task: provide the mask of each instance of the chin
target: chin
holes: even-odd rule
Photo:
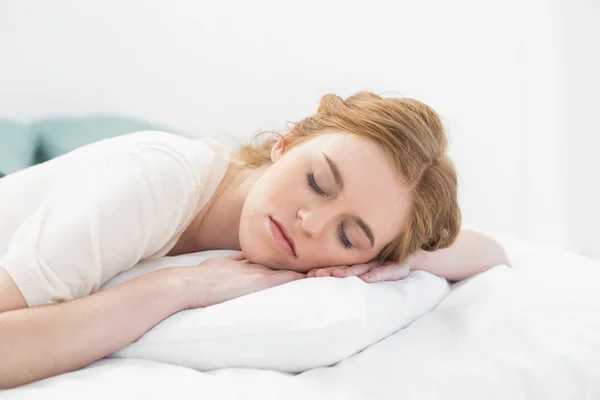
[[[250,262],[258,264],[264,265],[271,268],[269,264],[269,257],[261,251],[256,251],[257,247],[252,247],[248,248],[242,245],[241,248],[244,255]]]
[[[267,223],[261,223],[262,218],[258,219],[256,218],[244,218],[244,214],[242,212],[242,220],[240,224],[239,241],[240,248],[245,256],[250,262],[266,266],[270,268],[277,269],[273,264],[277,263],[276,258],[273,253],[274,249],[265,242],[268,238],[265,238],[265,234],[266,228],[260,229]]]
[[[277,270],[290,270],[298,272],[307,272],[303,268],[293,265],[293,259],[288,255],[283,253],[274,243],[267,226],[268,220],[268,216],[265,220],[265,233],[261,235],[261,232],[256,229],[257,224],[253,225],[255,229],[245,229],[250,224],[242,224],[240,231],[239,244],[244,255],[248,261]]]
[[[248,235],[250,236],[240,235],[240,247],[243,254],[250,262],[266,266],[270,268],[275,268],[270,265],[274,263],[273,257],[270,253],[271,249],[263,243],[261,243],[255,235]],[[250,240],[246,239],[250,238]]]
[[[242,251],[247,260],[253,263],[266,266],[266,267],[277,270],[289,270],[298,271],[298,269],[293,266],[289,265],[275,255],[271,254],[273,250],[266,246],[258,244],[250,245],[246,246],[244,242],[240,241]]]

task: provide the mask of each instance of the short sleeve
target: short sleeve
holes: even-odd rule
[[[192,163],[173,147],[156,142],[139,144],[100,165],[81,171],[68,171],[69,177],[56,186],[35,212],[20,225],[11,239],[2,265],[16,282],[30,307],[66,301],[96,292],[111,277],[133,266],[142,259],[150,257],[169,244],[174,245],[173,239],[182,233],[193,218],[203,188],[204,172],[195,170]]]

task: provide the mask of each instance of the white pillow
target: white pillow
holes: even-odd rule
[[[405,279],[393,282],[366,283],[357,277],[337,278],[328,277],[303,279],[247,295],[206,308],[182,311],[167,318],[130,345],[114,353],[109,357],[138,358],[169,363],[201,370],[235,367],[261,368],[290,372],[298,372],[317,367],[328,366],[346,358],[404,327],[437,305],[449,291],[449,284],[445,279],[423,271],[412,271]],[[218,250],[143,261],[107,282],[100,290],[104,290],[117,284],[160,268],[197,265],[208,258],[229,256],[240,252]]]

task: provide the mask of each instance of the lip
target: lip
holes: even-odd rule
[[[287,254],[296,258],[295,247],[293,240],[285,228],[281,224],[271,217],[269,217],[269,223],[271,232],[274,239],[278,246],[284,250]]]

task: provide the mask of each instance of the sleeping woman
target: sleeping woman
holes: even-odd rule
[[[288,132],[232,150],[213,138],[192,139],[164,132],[138,132],[93,143],[49,161],[1,178],[0,184],[0,388],[13,387],[83,367],[128,345],[168,316],[183,310],[207,306],[302,278],[359,276],[366,283],[404,278],[410,270],[425,270],[455,282],[507,261],[503,247],[483,234],[461,229],[461,214],[457,200],[457,172],[447,153],[447,138],[437,113],[416,99],[386,98],[364,91],[344,99],[330,93],[322,98],[316,114],[294,124]],[[152,272],[98,293],[98,289],[112,277],[146,259],[215,249],[241,249],[242,255],[210,259],[196,266],[168,268]]]

